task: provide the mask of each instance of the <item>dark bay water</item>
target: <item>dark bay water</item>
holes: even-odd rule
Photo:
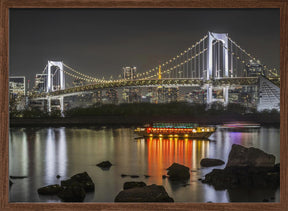
[[[37,193],[38,188],[47,185],[60,183],[60,180],[64,180],[77,173],[87,171],[95,184],[95,192],[86,195],[85,202],[113,202],[116,195],[122,190],[124,181],[144,181],[147,185],[154,184],[163,185],[170,196],[177,202],[236,202],[240,201],[247,202],[261,202],[265,198],[275,197],[271,202],[280,202],[279,190],[233,190],[217,191],[211,186],[202,183],[197,179],[202,178],[214,168],[201,168],[200,161],[204,157],[217,158],[227,161],[232,144],[239,144],[249,147],[253,146],[261,149],[276,156],[276,163],[280,162],[280,129],[263,127],[258,130],[254,130],[242,132],[233,132],[219,129],[210,137],[211,141],[204,140],[176,139],[136,139],[132,128],[97,129],[93,128],[11,128],[9,135],[9,174],[13,176],[28,176],[23,179],[14,179],[9,194],[10,202],[60,202],[57,196],[42,196]],[[166,174],[166,170],[174,161],[189,167],[192,171],[188,186],[183,187],[183,183],[171,182],[167,179],[162,179],[162,175]],[[104,171],[95,165],[103,160],[109,160],[113,165],[108,171]],[[132,174],[139,175],[139,178],[121,177],[120,174]],[[60,179],[55,178],[57,174],[61,175]],[[224,164],[216,168],[224,168]],[[144,175],[152,176],[146,179]]]

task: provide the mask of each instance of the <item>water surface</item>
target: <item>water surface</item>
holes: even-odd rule
[[[253,130],[241,132],[235,132],[219,129],[210,137],[210,141],[206,140],[174,139],[136,139],[132,128],[62,128],[11,128],[9,134],[9,174],[13,176],[28,176],[23,179],[14,179],[9,194],[10,202],[61,202],[57,196],[46,196],[38,195],[37,188],[52,184],[57,184],[75,174],[86,171],[92,178],[95,184],[95,192],[86,194],[85,202],[113,202],[116,195],[122,190],[124,181],[143,181],[148,185],[152,184],[163,185],[170,196],[177,202],[239,202],[262,202],[265,198],[272,202],[280,202],[279,189],[275,192],[275,190],[233,190],[217,191],[211,186],[202,183],[197,179],[202,178],[215,167],[201,168],[200,160],[205,157],[221,159],[227,161],[232,144],[240,144],[247,147],[256,147],[276,156],[276,163],[280,162],[280,129],[263,127],[258,130]],[[162,179],[162,175],[167,174],[166,170],[174,161],[189,167],[192,175],[185,186],[183,183],[171,182],[167,179]],[[108,170],[104,171],[95,165],[103,160],[108,160],[114,165]],[[128,174],[139,175],[139,178],[121,177],[121,174]],[[225,168],[224,164],[216,168]],[[56,179],[56,175],[61,175],[60,179]],[[143,176],[150,175],[149,179]]]

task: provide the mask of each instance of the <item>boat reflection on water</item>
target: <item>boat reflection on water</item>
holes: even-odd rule
[[[259,130],[261,126],[259,123],[243,121],[240,121],[236,122],[229,122],[225,123],[217,128],[219,128],[219,129],[232,131],[237,132],[254,132],[255,130]]]
[[[167,173],[166,170],[172,163],[176,162],[186,166],[193,170],[199,168],[199,164],[201,159],[209,155],[209,149],[210,139],[199,140],[201,139],[193,139],[163,138],[155,138],[150,137],[150,138],[140,139],[143,141],[147,141],[148,169],[148,174],[151,175],[157,176],[159,179],[158,183],[161,184],[162,182],[162,175]]]

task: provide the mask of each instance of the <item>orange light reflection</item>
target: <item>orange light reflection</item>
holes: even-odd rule
[[[157,177],[157,184],[162,184],[162,175],[167,174],[166,168],[168,168],[172,163],[176,162],[186,166],[191,169],[195,169],[200,167],[200,160],[209,154],[209,140],[198,140],[171,138],[167,139],[159,138],[153,138],[151,137],[147,139],[148,159],[148,174],[152,175]]]

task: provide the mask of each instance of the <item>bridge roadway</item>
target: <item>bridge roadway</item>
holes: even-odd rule
[[[48,96],[52,98],[64,97],[69,96],[76,95],[87,92],[91,92],[98,89],[118,88],[127,87],[154,87],[158,86],[173,87],[177,86],[182,87],[201,87],[206,84],[210,84],[214,87],[224,86],[251,85],[258,85],[259,81],[259,77],[235,77],[233,78],[222,78],[206,81],[202,79],[196,78],[198,79],[182,79],[184,78],[168,79],[134,80],[124,80],[116,82],[116,81],[109,82],[103,83],[97,83],[88,85],[69,88],[48,93],[35,94],[29,97],[32,99],[37,100],[43,99],[47,99]],[[279,78],[273,78],[277,85],[278,80],[280,85]]]

